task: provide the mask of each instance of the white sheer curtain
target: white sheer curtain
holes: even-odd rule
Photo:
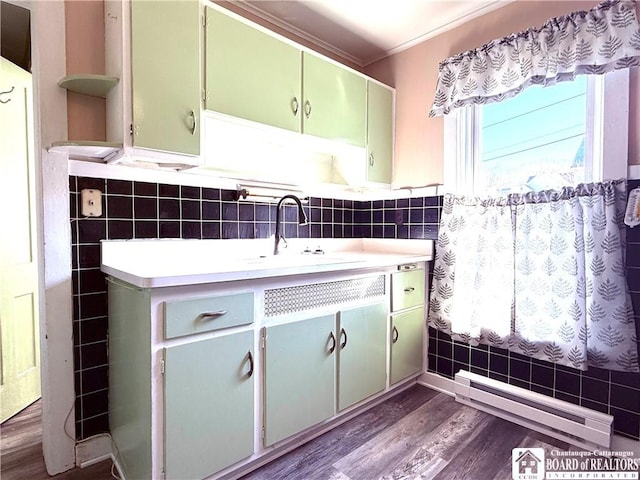
[[[445,196],[435,260],[428,321],[431,326],[447,333],[457,340],[473,344],[482,343],[501,347],[532,357],[584,370],[591,366],[624,371],[638,371],[637,336],[625,274],[624,258],[625,248],[623,216],[626,197],[625,182],[620,180],[549,191],[491,199]]]

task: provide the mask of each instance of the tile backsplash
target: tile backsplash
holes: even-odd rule
[[[70,177],[73,274],[75,387],[76,391],[76,432],[79,440],[108,430],[107,298],[105,278],[100,269],[100,239],[158,238],[267,238],[275,232],[275,205],[234,200],[235,191],[162,184],[77,177]],[[636,439],[640,438],[640,375],[595,369],[584,372],[528,358],[491,347],[472,347],[453,341],[446,335],[429,328],[428,353],[428,370],[450,378],[461,368],[541,393],[613,415],[615,432]],[[441,197],[426,197],[394,200],[354,201],[312,197],[304,207],[309,223],[303,226],[297,225],[297,209],[290,204],[284,207],[284,235],[290,238],[391,238],[436,239],[441,208]],[[628,230],[628,278],[636,313],[640,311],[640,229]],[[103,191],[103,217],[87,219],[79,214],[79,193],[84,187]]]

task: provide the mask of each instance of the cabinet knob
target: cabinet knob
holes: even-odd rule
[[[254,362],[252,353],[249,350],[248,355],[248,359],[250,366],[249,371],[247,374],[247,378],[249,378],[253,375],[254,371]]]
[[[399,335],[398,329],[394,326],[392,332],[392,343],[394,343],[394,344],[398,341]]]
[[[308,120],[310,118],[312,110],[312,107],[309,101],[310,100],[307,100],[304,105],[304,108],[305,116]]]
[[[344,328],[341,328],[340,336],[341,338],[344,337],[344,341],[341,343],[340,348],[343,349],[345,348],[347,344],[348,338],[347,334]]]
[[[296,117],[299,109],[299,103],[297,97],[292,98],[291,107],[294,114]]]
[[[415,289],[414,287],[406,287],[404,290],[405,293],[410,293],[416,290]]]
[[[192,121],[191,134],[194,135],[196,134],[197,128],[197,118],[194,110],[191,110],[190,113],[190,118]]]
[[[369,158],[369,164],[372,168],[374,166],[375,160],[373,153],[370,153]]]
[[[335,351],[336,345],[336,338],[333,332],[331,332],[329,338],[331,341],[332,342],[330,347],[329,350],[329,354],[331,354]]]

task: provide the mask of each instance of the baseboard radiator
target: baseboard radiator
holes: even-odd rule
[[[505,419],[526,427],[586,449],[601,448],[610,448],[612,433],[612,416],[501,382],[461,370],[455,375],[454,390],[456,401]]]

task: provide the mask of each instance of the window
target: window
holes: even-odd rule
[[[628,86],[628,70],[621,70],[604,75],[578,75],[574,81],[562,82],[548,87],[532,86],[513,98],[498,103],[457,109],[445,117],[445,189],[459,194],[492,195],[560,188],[589,182],[626,177],[627,162]]]

